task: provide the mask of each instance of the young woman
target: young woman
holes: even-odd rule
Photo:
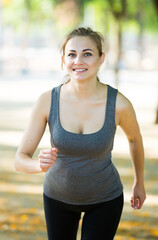
[[[62,46],[62,62],[65,66],[68,73],[69,79],[65,84],[61,84],[50,91],[43,93],[39,98],[33,110],[29,124],[17,152],[15,159],[15,167],[17,171],[28,173],[36,173],[45,172],[44,189],[44,205],[48,237],[49,240],[75,240],[81,213],[84,212],[81,237],[82,240],[112,240],[115,235],[120,219],[123,207],[123,187],[118,173],[112,162],[111,153],[113,146],[114,137],[117,125],[121,127],[125,133],[129,142],[130,151],[134,169],[134,182],[132,191],[131,204],[133,208],[140,209],[145,199],[144,180],[144,155],[142,139],[134,110],[129,100],[115,89],[108,85],[101,83],[98,79],[97,74],[100,67],[104,61],[105,55],[103,51],[103,40],[100,34],[88,28],[78,28],[71,32],[66,38]],[[42,137],[47,123],[49,124],[52,149],[44,150],[41,151],[37,160],[33,160],[32,157]]]

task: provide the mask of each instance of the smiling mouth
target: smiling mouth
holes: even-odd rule
[[[78,72],[84,72],[88,70],[89,69],[73,69],[73,71]]]

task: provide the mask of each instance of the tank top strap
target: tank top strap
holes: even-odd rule
[[[58,102],[60,88],[62,84],[58,86],[53,88],[52,90],[51,97],[51,103],[49,115],[48,122],[50,123],[51,120],[52,122],[58,118],[58,104],[59,100]]]
[[[107,122],[106,123],[111,127],[116,127],[115,120],[115,113],[116,101],[118,90],[114,88],[109,85],[108,86],[108,91],[107,106],[107,112],[106,110],[107,114],[106,118]]]

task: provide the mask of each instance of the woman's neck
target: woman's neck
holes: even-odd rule
[[[68,83],[68,88],[71,93],[77,98],[82,100],[87,99],[94,98],[94,95],[95,97],[100,84],[97,80],[93,81],[81,82],[83,81],[76,81],[70,80]]]

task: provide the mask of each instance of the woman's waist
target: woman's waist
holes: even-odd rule
[[[65,159],[57,158],[57,159],[54,165],[49,169],[48,174],[49,174],[56,177],[57,178],[63,178],[64,180],[68,180],[72,181],[74,179],[79,179],[80,182],[81,178],[83,179],[81,180],[87,180],[87,178],[94,179],[101,177],[105,177],[109,176],[110,170],[114,167],[112,163],[111,159],[86,159]]]
[[[59,200],[63,200],[69,202],[88,203],[97,201],[101,201],[104,199],[109,199],[112,197],[116,196],[122,189],[122,185],[119,177],[117,178],[112,166],[114,165],[110,164],[107,168],[107,170],[105,174],[105,170],[100,173],[95,174],[97,175],[81,175],[77,173],[76,174],[69,174],[65,175],[61,174],[62,175],[53,174],[53,172],[46,173],[45,177],[44,186],[44,190],[50,197],[54,198],[54,197]]]
[[[104,167],[95,169],[91,169],[81,168],[83,169],[77,168],[63,168],[54,168],[52,167],[45,175],[45,181],[51,186],[55,188],[57,188],[64,191],[64,190],[75,194],[78,194],[96,191],[96,189],[100,191],[100,189],[106,189],[116,184],[117,181],[119,180],[117,171],[111,161],[106,167]]]

